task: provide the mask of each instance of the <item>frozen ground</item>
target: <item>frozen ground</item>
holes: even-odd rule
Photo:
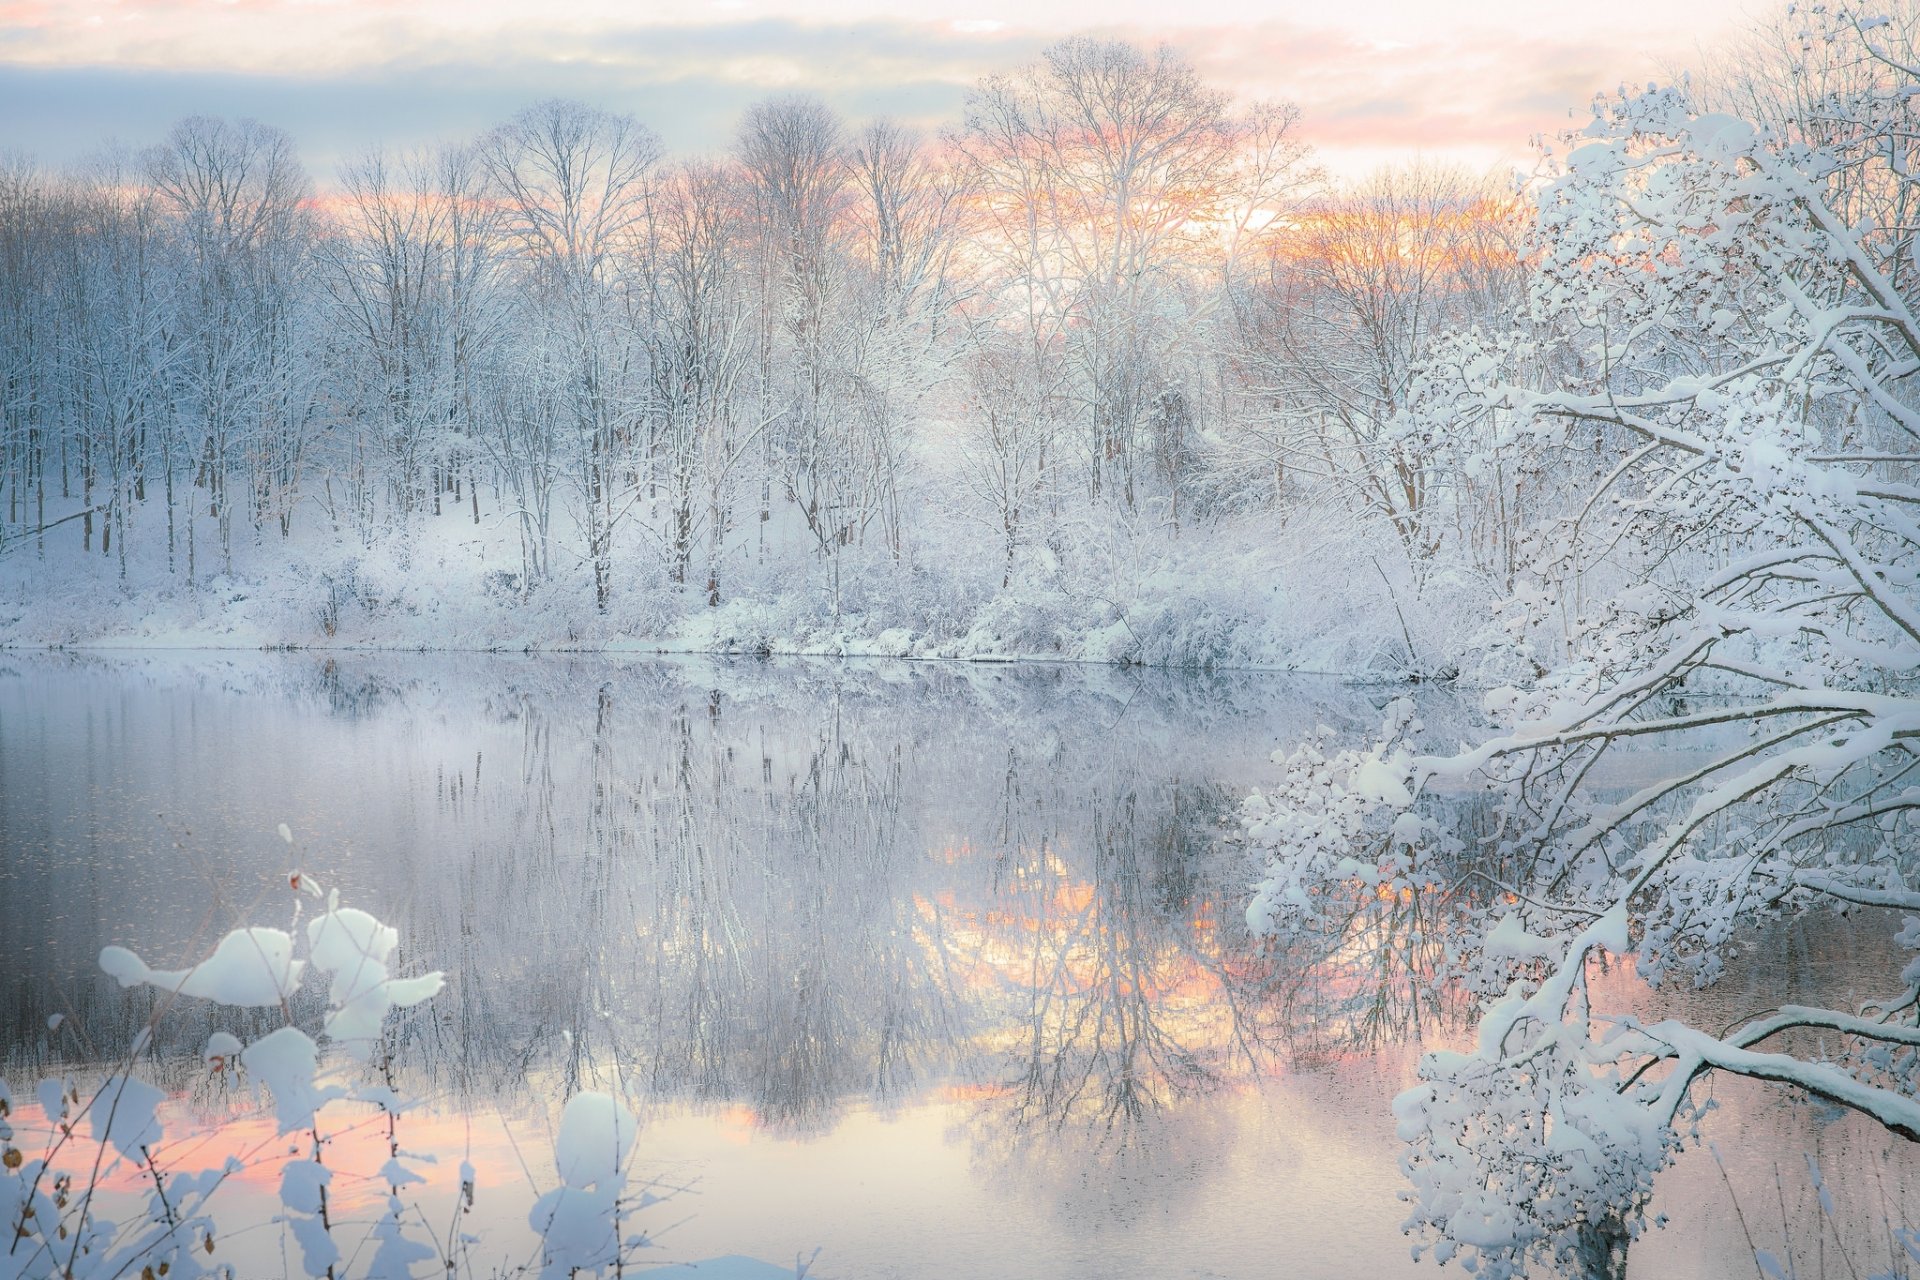
[[[0,647],[463,649],[744,652],[997,660],[1034,659],[1204,667],[1252,667],[1390,675],[1485,666],[1489,591],[1467,578],[1432,575],[1416,589],[1401,558],[1350,530],[1333,539],[1266,520],[1191,529],[1178,536],[1116,524],[1075,531],[1057,553],[1041,547],[1008,574],[956,531],[935,527],[900,559],[855,547],[845,555],[837,610],[824,568],[813,555],[743,546],[729,561],[718,606],[709,606],[704,584],[672,585],[649,546],[620,547],[609,606],[596,610],[588,567],[558,555],[549,581],[522,592],[514,531],[492,518],[476,524],[465,507],[366,540],[329,528],[318,514],[296,525],[292,538],[237,532],[229,568],[202,547],[198,581],[168,570],[164,530],[136,525],[127,562],[82,551],[78,525],[59,527],[39,546],[17,542],[0,555]]]

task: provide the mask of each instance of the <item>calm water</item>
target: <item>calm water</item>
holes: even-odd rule
[[[1249,867],[1220,837],[1235,800],[1262,779],[1267,753],[1321,724],[1358,733],[1375,722],[1383,695],[1317,680],[946,665],[262,655],[74,659],[0,654],[0,1027],[16,1091],[52,1060],[82,1064],[127,1043],[152,1006],[98,977],[93,958],[110,941],[180,964],[236,923],[285,923],[295,866],[400,927],[407,967],[447,969],[450,988],[400,1028],[403,1079],[432,1105],[403,1123],[405,1146],[480,1169],[480,1210],[503,1263],[526,1256],[525,1205],[551,1181],[546,1142],[554,1106],[577,1086],[624,1090],[643,1110],[640,1174],[680,1193],[653,1210],[663,1263],[740,1252],[779,1262],[818,1249],[817,1277],[1218,1277],[1440,1274],[1408,1260],[1389,1101],[1411,1078],[1419,1047],[1459,1035],[1453,1009],[1412,1004],[1398,978],[1341,955],[1262,954],[1239,929]],[[1907,1220],[1914,1159],[1853,1122],[1732,1088],[1713,1130],[1725,1162],[1689,1155],[1662,1192],[1676,1226],[1639,1246],[1640,1275],[1752,1275],[1743,1233],[1775,1251],[1880,1262],[1879,1223]],[[1838,925],[1786,932],[1689,1012],[1766,1007],[1792,979],[1844,994],[1879,954]],[[185,1061],[217,1024],[184,1006],[168,1017],[161,1044],[177,1134],[245,1101],[214,1096]],[[1812,1217],[1802,1149],[1816,1150],[1841,1206],[1832,1225]],[[240,1234],[252,1269],[278,1272],[276,1230]],[[1468,720],[1440,696],[1423,711],[1430,723]]]

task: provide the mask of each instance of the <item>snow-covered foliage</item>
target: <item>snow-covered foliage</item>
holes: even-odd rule
[[[1249,921],[1273,933],[1312,919],[1334,898],[1323,886],[1372,877],[1451,906],[1449,956],[1435,975],[1489,991],[1473,1047],[1425,1057],[1419,1085],[1397,1100],[1412,1217],[1434,1253],[1494,1277],[1519,1275],[1538,1259],[1616,1275],[1643,1220],[1653,1179],[1701,1120],[1695,1082],[1717,1071],[1764,1079],[1866,1114],[1897,1134],[1920,1139],[1915,1073],[1920,964],[1889,975],[1883,995],[1857,1009],[1780,1008],[1724,1030],[1641,1021],[1591,1004],[1591,967],[1628,962],[1644,979],[1713,982],[1756,920],[1826,907],[1920,909],[1920,847],[1910,814],[1920,803],[1920,702],[1911,691],[1920,656],[1920,419],[1911,385],[1920,368],[1916,288],[1904,249],[1835,211],[1862,184],[1908,184],[1901,95],[1827,104],[1852,114],[1851,144],[1833,147],[1693,108],[1685,91],[1657,89],[1607,102],[1540,196],[1528,333],[1508,339],[1465,338],[1485,355],[1431,370],[1416,403],[1435,431],[1493,420],[1542,456],[1586,457],[1594,478],[1566,517],[1536,531],[1511,634],[1529,649],[1542,624],[1564,631],[1573,657],[1530,692],[1498,690],[1487,705],[1508,729],[1462,754],[1414,754],[1396,721],[1381,744],[1338,752],[1316,743],[1283,760],[1285,783],[1248,804],[1244,826],[1272,858]],[[1477,787],[1498,815],[1485,840],[1442,848],[1430,832]],[[1797,1028],[1826,1031],[1827,1052],[1798,1057]],[[1532,385],[1502,381],[1500,369],[1536,368]]]
[[[249,928],[228,933],[208,958],[185,970],[154,971],[129,950],[114,945],[102,950],[100,967],[124,987],[151,985],[166,991],[238,1006],[281,1006],[299,986],[306,962],[293,959],[294,939],[285,931],[269,928]]]
[[[1511,583],[1516,529],[1557,490],[1516,452],[1425,429],[1406,412],[1448,326],[1503,323],[1525,279],[1510,189],[1415,165],[1347,190],[1327,190],[1307,164],[1295,108],[1235,105],[1177,53],[1081,37],[971,91],[959,127],[937,141],[885,120],[857,127],[812,98],[779,96],[748,108],[730,155],[675,163],[639,120],[572,102],[539,102],[473,141],[407,156],[368,152],[319,200],[286,134],[263,124],[191,117],[146,147],[67,175],[14,164],[0,178],[0,643],[683,649],[1054,658],[1206,666],[1257,664],[1389,674],[1471,671],[1489,608]]]
[[[414,1106],[398,1094],[381,1045],[389,1013],[429,1001],[443,986],[439,972],[406,979],[391,975],[398,933],[361,909],[339,907],[336,892],[307,924],[305,959],[294,959],[296,930],[250,927],[230,931],[200,961],[178,970],[155,970],[121,946],[104,948],[100,965],[123,986],[149,985],[165,995],[149,1027],[102,1079],[88,1088],[65,1078],[43,1080],[33,1094],[43,1119],[29,1120],[0,1080],[0,1216],[10,1246],[0,1257],[4,1280],[100,1280],[119,1276],[234,1277],[239,1273],[222,1245],[220,1189],[230,1183],[274,1174],[290,1265],[308,1277],[407,1280],[429,1264],[436,1274],[474,1274],[473,1233],[435,1232],[403,1189],[429,1180],[399,1139],[402,1116]],[[540,1241],[539,1275],[558,1277],[618,1274],[648,1237],[622,1234],[627,1221],[655,1197],[627,1189],[636,1119],[622,1102],[604,1093],[579,1092],[566,1105],[555,1146],[560,1185],[535,1203],[529,1224]],[[268,1095],[280,1138],[204,1167],[193,1167],[204,1133],[171,1144],[161,1113],[169,1094],[135,1074],[157,1024],[179,997],[232,1007],[278,1006],[287,1022],[247,1043],[223,1030],[208,1037],[203,1062],[215,1083]],[[372,1221],[343,1221],[329,1198],[338,1170],[328,1159],[335,1136],[364,1121],[369,1108],[385,1128],[386,1163],[370,1176],[387,1190]],[[333,975],[319,1038],[293,1022],[293,1010],[308,966]],[[463,1164],[456,1201],[463,1215],[475,1204],[474,1172]],[[298,872],[291,879],[296,896],[319,890]],[[336,1048],[359,1070],[343,1070],[329,1059]],[[358,1103],[358,1115],[333,1116],[331,1106]]]
[[[538,1199],[531,1212],[531,1223],[547,1243],[543,1277],[566,1280],[587,1271],[599,1276],[617,1265],[627,1251],[645,1245],[644,1237],[622,1238],[622,1229],[630,1214],[651,1200],[623,1200],[629,1173],[629,1158],[637,1130],[636,1117],[621,1102],[605,1093],[587,1092],[576,1094],[566,1105],[556,1143],[556,1161],[562,1184]]]
[[[1255,792],[1241,807],[1245,835],[1257,845],[1276,851],[1270,874],[1246,912],[1254,933],[1269,936],[1318,921],[1328,898],[1347,885],[1363,894],[1397,895],[1423,887],[1419,862],[1424,847],[1447,836],[1411,808],[1416,779],[1405,735],[1421,730],[1409,702],[1396,701],[1378,744],[1366,751],[1338,750],[1324,727],[1307,742],[1273,757],[1283,779],[1268,790]]]

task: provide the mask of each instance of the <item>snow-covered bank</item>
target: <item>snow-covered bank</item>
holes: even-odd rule
[[[837,611],[816,561],[795,554],[742,563],[718,605],[709,605],[704,586],[676,585],[641,546],[628,549],[605,610],[596,608],[589,567],[582,563],[525,592],[511,571],[515,550],[461,512],[422,517],[368,546],[315,525],[285,541],[273,534],[235,546],[231,570],[204,576],[193,586],[167,568],[157,538],[131,553],[124,581],[117,560],[82,553],[78,526],[59,528],[41,548],[16,543],[0,561],[0,647],[253,648],[761,653],[980,660],[1046,660],[1204,668],[1258,668],[1396,676],[1458,670],[1494,675],[1485,641],[1492,593],[1466,579],[1429,578],[1422,591],[1385,555],[1352,536],[1327,545],[1261,522],[1191,530],[1179,539],[1119,526],[1090,530],[1061,552],[1029,556],[1003,587],[1000,566],[979,564],[960,546],[910,562],[879,554],[860,559],[841,578]]]

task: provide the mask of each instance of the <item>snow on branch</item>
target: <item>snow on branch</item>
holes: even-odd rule
[[[1323,738],[1281,757],[1283,784],[1246,802],[1243,833],[1268,859],[1248,922],[1270,936],[1338,919],[1341,882],[1377,883],[1427,900],[1450,938],[1431,978],[1486,992],[1475,1049],[1426,1055],[1419,1085],[1396,1102],[1414,1229],[1440,1260],[1469,1257],[1482,1276],[1517,1276],[1538,1260],[1613,1276],[1646,1219],[1654,1179],[1702,1122],[1695,1082],[1712,1073],[1742,1075],[1852,1108],[1906,1139],[1920,1140],[1920,961],[1888,977],[1886,997],[1858,1014],[1790,1005],[1719,1036],[1674,1020],[1644,1024],[1591,1006],[1592,967],[1627,962],[1643,980],[1714,981],[1760,922],[1818,908],[1920,910],[1920,702],[1910,682],[1920,659],[1920,527],[1910,515],[1920,473],[1920,415],[1911,400],[1920,321],[1883,242],[1838,213],[1860,171],[1851,159],[1725,116],[1696,113],[1682,91],[1657,89],[1605,103],[1557,178],[1539,190],[1529,314],[1540,382],[1495,386],[1437,365],[1416,404],[1440,433],[1498,403],[1508,430],[1551,449],[1596,453],[1595,487],[1576,516],[1540,530],[1526,602],[1569,619],[1570,658],[1530,690],[1496,690],[1487,706],[1508,727],[1463,751],[1425,753],[1409,710],[1372,745],[1342,749]],[[1797,1030],[1838,1033],[1839,1056],[1800,1057]],[[1899,127],[1866,103],[1852,123],[1862,135]],[[1456,837],[1468,804],[1481,806],[1474,840]],[[1920,925],[1908,924],[1899,941],[1920,949]]]

